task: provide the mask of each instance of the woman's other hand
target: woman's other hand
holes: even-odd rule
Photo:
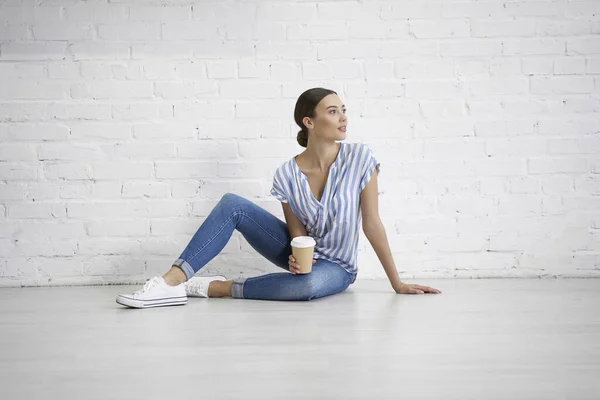
[[[418,294],[431,293],[438,294],[442,291],[426,286],[417,284],[411,284],[401,283],[398,287],[394,287],[395,292],[398,294]]]

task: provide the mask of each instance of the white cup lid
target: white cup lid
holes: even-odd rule
[[[316,245],[316,242],[312,237],[308,236],[299,236],[294,238],[291,242],[291,246],[298,248],[304,248],[314,246]]]

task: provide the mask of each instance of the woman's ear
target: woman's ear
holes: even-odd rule
[[[302,121],[303,121],[304,125],[308,128],[314,128],[312,120],[308,117],[304,117]]]

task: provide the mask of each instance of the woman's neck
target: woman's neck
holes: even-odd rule
[[[303,162],[307,169],[313,171],[323,172],[327,171],[334,162],[341,148],[341,143],[331,142],[313,142],[309,141],[306,150],[301,154]]]

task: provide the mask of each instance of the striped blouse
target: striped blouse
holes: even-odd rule
[[[340,142],[341,146],[337,157],[331,166],[321,200],[317,201],[310,188],[307,177],[300,169],[294,157],[278,167],[274,176],[271,194],[280,201],[289,204],[292,210],[305,227],[308,235],[316,240],[314,259],[324,258],[337,263],[352,274],[357,274],[357,248],[362,218],[360,207],[360,194],[369,181],[376,167],[379,173],[380,165],[367,144]]]

